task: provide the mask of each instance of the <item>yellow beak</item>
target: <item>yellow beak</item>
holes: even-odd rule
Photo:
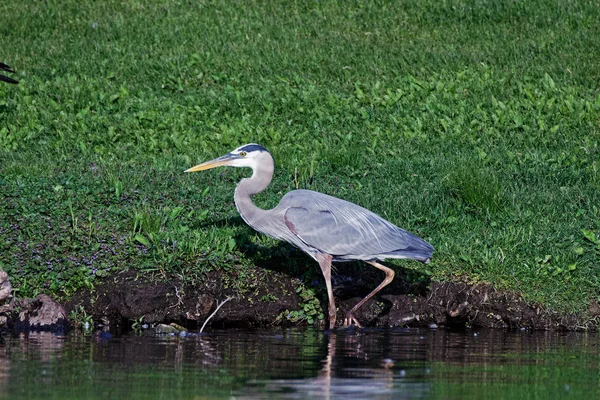
[[[216,167],[229,165],[229,162],[235,157],[231,154],[227,154],[223,156],[210,161],[208,161],[188,169],[184,172],[196,172],[211,169]]]

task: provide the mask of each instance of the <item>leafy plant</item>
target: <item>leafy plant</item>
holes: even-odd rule
[[[134,332],[139,333],[144,329],[144,322],[143,322],[145,317],[143,314],[142,316],[132,321],[132,323],[131,327]]]
[[[314,290],[307,287],[299,281],[296,293],[302,298],[300,305],[302,309],[296,310],[286,310],[281,313],[278,319],[284,318],[293,323],[300,323],[304,322],[311,325],[323,320],[324,319],[324,315],[318,299],[315,295]]]
[[[93,320],[92,316],[87,314],[87,313],[82,305],[78,305],[77,307],[73,308],[69,315],[69,320],[74,326],[79,328],[87,332],[93,329]]]

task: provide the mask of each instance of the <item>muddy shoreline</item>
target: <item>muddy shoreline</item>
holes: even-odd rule
[[[75,309],[84,310],[96,324],[108,329],[128,330],[137,320],[149,324],[173,322],[197,330],[221,302],[230,298],[210,321],[209,328],[240,327],[262,327],[299,324],[290,320],[289,311],[302,310],[306,303],[298,288],[299,280],[279,271],[257,269],[251,290],[238,293],[226,286],[222,274],[214,272],[200,283],[184,283],[177,279],[158,282],[131,273],[113,277],[98,285],[92,290],[84,290],[63,305],[68,315]],[[517,294],[497,291],[488,284],[469,284],[461,282],[431,282],[415,285],[402,279],[396,279],[381,295],[366,303],[356,315],[365,327],[423,327],[490,328],[545,330],[595,330],[600,312],[599,304],[591,304],[587,316],[563,315],[526,302]],[[340,317],[365,295],[364,281],[371,278],[367,276],[351,276],[337,273],[334,280],[335,294]],[[326,308],[326,294],[315,284],[316,299]],[[325,320],[320,327],[325,328]]]

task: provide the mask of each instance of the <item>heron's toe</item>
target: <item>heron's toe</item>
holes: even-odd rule
[[[362,326],[356,318],[352,313],[347,313],[344,319],[344,323],[343,327],[348,327],[352,325],[353,325],[357,327],[362,328]]]

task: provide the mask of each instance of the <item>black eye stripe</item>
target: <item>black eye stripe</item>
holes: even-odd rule
[[[246,145],[238,149],[240,152],[244,152],[263,151],[267,151],[265,148],[259,145],[255,144],[248,144],[250,145]]]

